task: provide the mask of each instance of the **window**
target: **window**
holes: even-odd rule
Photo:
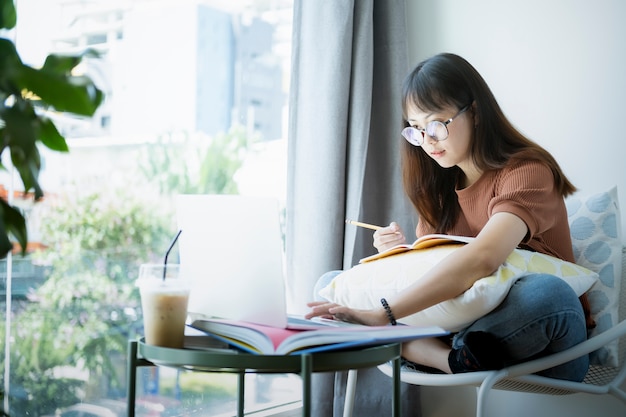
[[[11,195],[27,216],[31,247],[27,258],[15,255],[0,263],[1,320],[2,388],[10,416],[124,415],[126,342],[143,334],[139,297],[134,282],[140,263],[159,260],[175,232],[174,195],[181,193],[220,193],[269,194],[285,201],[286,125],[292,6],[292,0],[213,1],[107,0],[17,0],[18,25],[14,33],[20,55],[28,65],[40,66],[48,52],[76,53],[90,46],[99,52],[99,58],[87,58],[80,67],[107,96],[93,119],[77,119],[62,115],[50,115],[71,146],[68,155],[42,149],[44,201],[34,205],[7,173],[0,176],[0,193],[5,199]],[[218,415],[235,410],[236,375],[191,373],[165,368],[145,368],[138,377],[137,416]],[[246,411],[288,409],[300,400],[300,378],[293,375],[249,375],[246,384]]]

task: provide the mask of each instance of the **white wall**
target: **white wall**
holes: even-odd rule
[[[581,194],[590,194],[617,185],[621,201],[622,239],[626,241],[626,134],[623,121],[626,117],[626,2],[619,0],[506,0],[407,0],[410,43],[410,59],[414,64],[438,52],[454,52],[468,59],[485,78],[508,117],[520,130],[552,152],[570,179],[579,189]],[[571,417],[587,416],[620,417],[626,415],[626,406],[611,398],[579,394],[563,397],[555,397],[494,391],[489,398],[490,415],[513,417],[567,415]],[[422,390],[423,417],[457,416],[461,417],[474,415],[474,388],[426,388]]]
[[[626,133],[623,122],[626,117],[626,2],[619,0],[470,0],[408,0],[409,61],[416,64],[423,59],[440,52],[453,52],[465,57],[486,79],[507,116],[520,130],[552,152],[570,179],[579,189],[581,194],[590,194],[617,185],[622,204],[622,238],[626,241]]]

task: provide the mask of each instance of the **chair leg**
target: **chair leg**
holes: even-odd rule
[[[507,371],[495,371],[485,378],[478,389],[476,411],[476,417],[485,417],[485,411],[486,405],[487,395],[489,391],[497,382],[507,376]]]
[[[352,417],[355,396],[356,394],[356,388],[358,372],[356,369],[348,370],[348,374],[346,387],[344,407],[343,413],[343,417]]]
[[[626,392],[617,387],[613,386],[612,385],[609,389],[609,393],[613,396],[617,398],[626,404]]]

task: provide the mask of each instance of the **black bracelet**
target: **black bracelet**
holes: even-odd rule
[[[380,299],[382,305],[385,310],[386,314],[391,325],[395,326],[397,323],[393,313],[386,299],[381,297],[381,301]]]

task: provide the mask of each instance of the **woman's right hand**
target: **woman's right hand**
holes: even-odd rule
[[[403,232],[397,223],[393,222],[389,226],[379,229],[373,234],[374,240],[373,245],[380,253],[392,247],[397,245],[406,243],[406,239]]]

